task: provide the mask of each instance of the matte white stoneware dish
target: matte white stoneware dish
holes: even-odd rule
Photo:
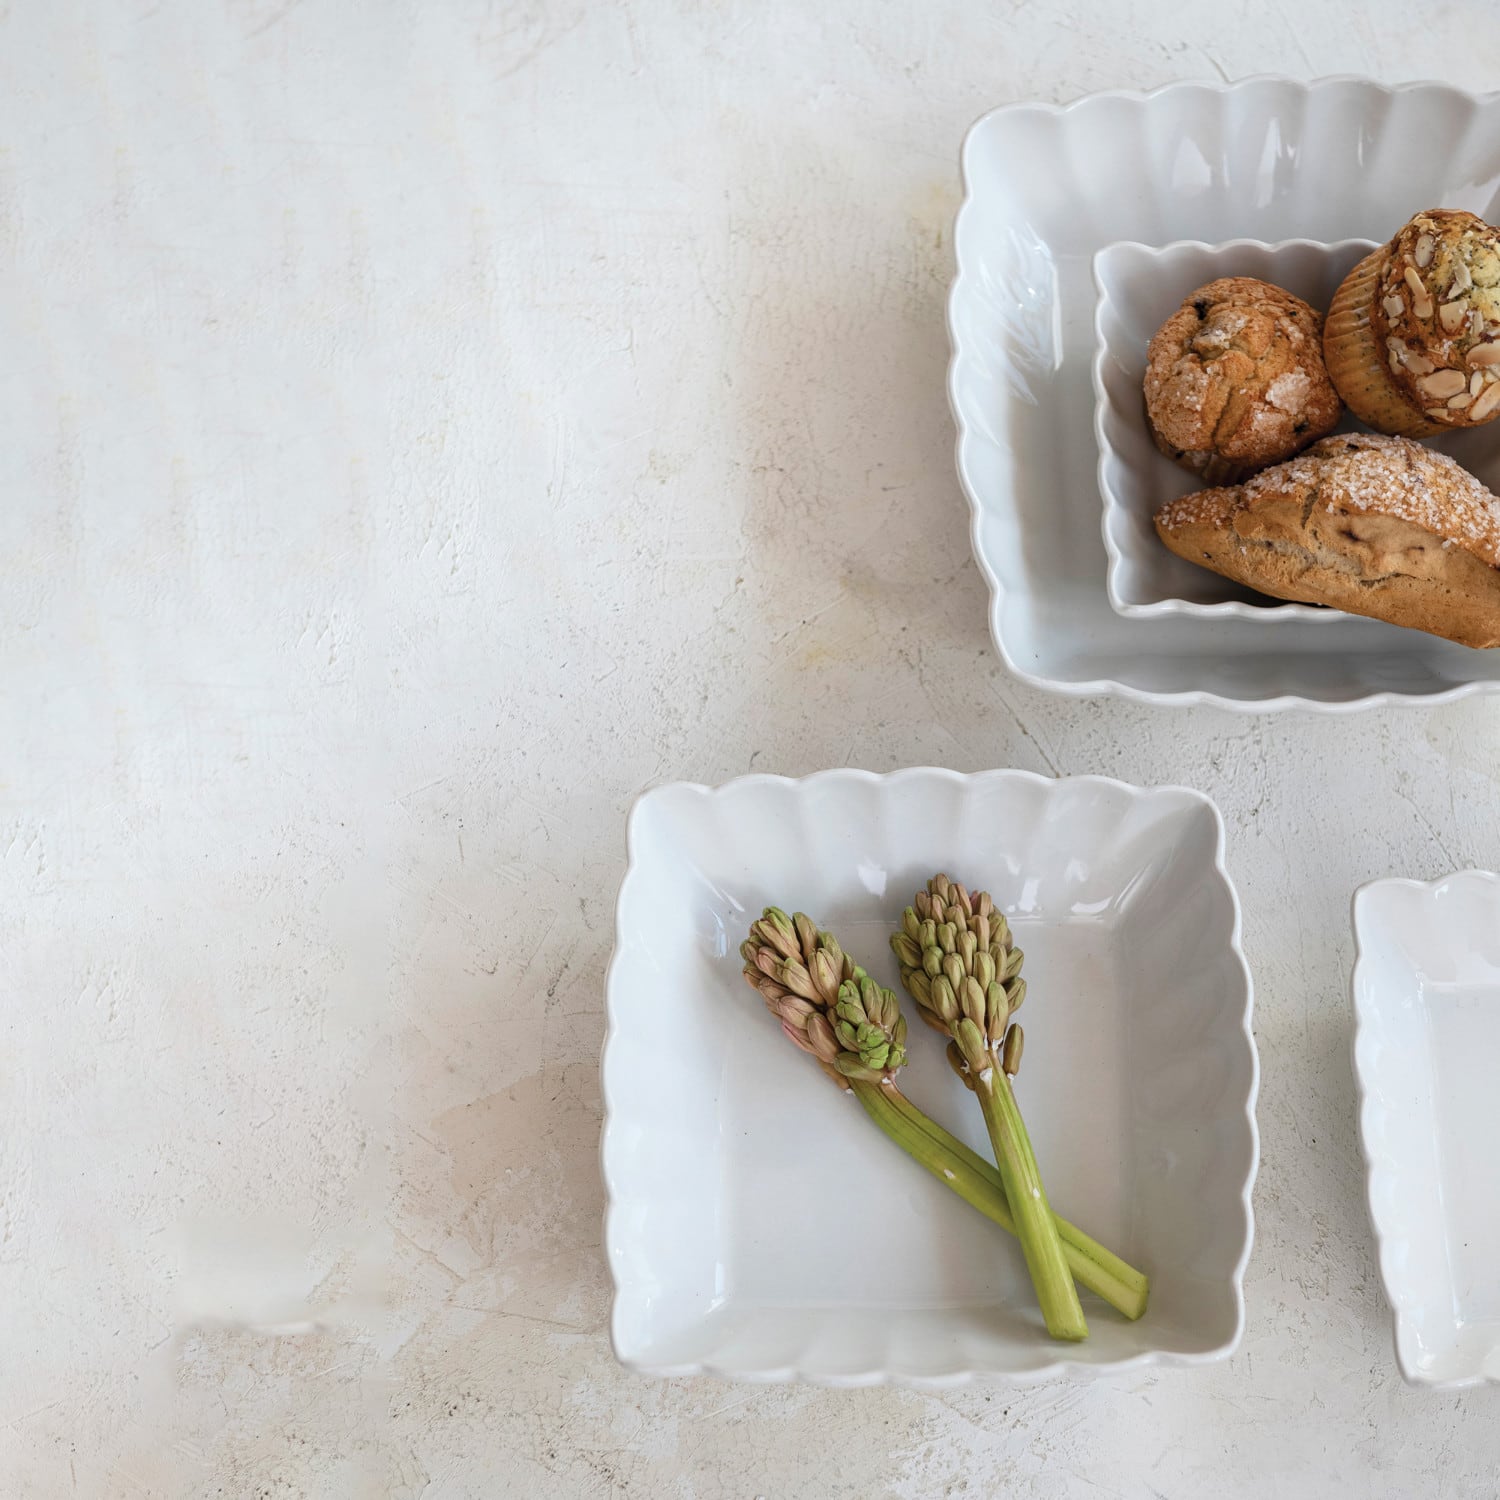
[[[1243,1326],[1242,1278],[1253,1238],[1250,1199],[1258,1152],[1254,1110],[1258,1074],[1237,900],[1223,864],[1223,827],[1212,802],[1185,788],[1143,790],[1094,777],[1053,781],[1022,772],[915,769],[884,776],[842,769],[798,780],[753,775],[716,789],[677,783],[646,794],[633,809],[609,980],[602,1153],[616,1356],[655,1375],[714,1374],[761,1381],[949,1383],[1222,1359],[1235,1348]],[[769,902],[814,913],[883,984],[898,982],[886,940],[915,888],[938,869],[992,893],[1027,951],[1026,1054],[1017,1088],[1054,1206],[1153,1276],[1150,1309],[1134,1324],[1088,1297],[1089,1341],[1063,1346],[1046,1338],[1017,1245],[912,1163],[782,1033],[740,974],[739,941]],[[988,1149],[979,1111],[908,1004],[911,1062],[900,1078],[911,1098],[978,1150]]]

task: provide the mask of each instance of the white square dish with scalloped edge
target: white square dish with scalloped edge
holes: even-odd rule
[[[1192,1364],[1226,1357],[1243,1330],[1242,1280],[1252,1241],[1250,1198],[1259,1153],[1254,1113],[1258,1074],[1237,900],[1223,864],[1223,824],[1209,799],[1183,788],[1140,789],[1093,777],[1053,781],[1017,771],[962,774],[925,767],[884,776],[842,769],[797,780],[751,775],[716,789],[677,783],[646,794],[633,809],[607,993],[602,1168],[607,1192],[606,1250],[615,1285],[612,1343],[622,1363],[651,1375],[711,1374],[758,1381],[949,1384],[991,1375],[1021,1381],[1149,1364]],[[808,1058],[792,1048],[740,973],[739,941],[767,903],[813,913],[882,984],[898,983],[886,941],[913,891],[939,868],[991,891],[1027,950],[1027,1055],[1017,1089],[1054,1206],[1153,1277],[1149,1310],[1133,1324],[1088,1297],[1089,1340],[1062,1346],[1047,1339],[1017,1246],[893,1147]],[[982,1120],[926,1028],[914,1027],[901,1084],[912,1099],[975,1149],[988,1151]]]
[[[1113,609],[1130,618],[1175,616],[1325,623],[1342,617],[1338,611],[1268,598],[1178,556],[1161,543],[1152,521],[1160,503],[1205,487],[1205,481],[1165,456],[1153,441],[1145,412],[1143,388],[1148,344],[1157,330],[1194,290],[1220,277],[1253,277],[1289,291],[1322,313],[1345,275],[1374,245],[1365,239],[1326,244],[1294,239],[1274,244],[1241,240],[1218,245],[1189,240],[1159,247],[1124,241],[1104,247],[1092,261],[1098,296],[1095,319],[1097,348],[1093,366],[1099,489],[1103,503],[1103,536],[1108,557],[1107,590]]]
[[[1353,239],[1325,245],[1297,239],[1270,244],[1242,239],[1217,246],[1190,241],[1159,247],[1123,241],[1103,248],[1093,259],[1096,287],[1095,428],[1099,449],[1099,487],[1103,502],[1103,535],[1108,558],[1107,589],[1112,607],[1123,616],[1142,619],[1181,616],[1203,619],[1234,618],[1262,623],[1355,621],[1341,611],[1271,599],[1172,554],[1158,539],[1151,517],[1159,503],[1202,487],[1205,482],[1165,456],[1153,443],[1145,415],[1142,388],[1148,343],[1157,329],[1193,290],[1221,276],[1250,276],[1283,287],[1322,312],[1346,273],[1373,247],[1373,242]],[[1490,488],[1500,493],[1500,424],[1499,420],[1477,429],[1446,434],[1430,445],[1451,455]],[[1358,623],[1398,652],[1406,648],[1411,633],[1369,620]],[[1361,430],[1357,421],[1346,413],[1337,430]]]
[[[947,310],[953,347],[948,389],[958,429],[957,466],[970,504],[973,551],[990,588],[990,631],[1006,667],[1028,683],[1071,695],[1115,693],[1155,704],[1205,703],[1252,711],[1298,708],[1338,711],[1396,702],[1438,702],[1500,689],[1500,651],[1484,652],[1347,616],[1315,621],[1192,617],[1122,618],[1108,599],[1093,425],[1094,255],[1111,242],[1385,240],[1422,207],[1457,207],[1500,218],[1500,94],[1474,95],[1440,84],[1385,85],[1350,77],[1304,82],[1261,77],[1229,85],[1180,83],[1147,95],[1108,92],[1061,107],[1030,102],[1002,107],[977,121],[962,146],[965,198],[954,229],[957,272]]]
[[[1386,1296],[1392,1309],[1397,1363],[1409,1383],[1450,1389],[1500,1380],[1500,1194],[1495,1165],[1495,1139],[1500,1127],[1500,1096],[1494,1080],[1500,1054],[1500,876],[1469,870],[1437,881],[1382,880],[1363,887],[1355,896],[1353,916],[1358,952],[1352,981],[1355,1016],[1354,1061],[1370,1214]]]

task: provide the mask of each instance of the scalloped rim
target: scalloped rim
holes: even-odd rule
[[[1340,610],[1285,601],[1259,606],[1232,599],[1210,604],[1168,597],[1145,604],[1128,603],[1119,595],[1119,573],[1128,561],[1112,530],[1112,518],[1125,515],[1125,507],[1107,477],[1108,460],[1117,453],[1105,434],[1106,413],[1114,409],[1105,390],[1104,371],[1110,352],[1103,326],[1106,311],[1113,304],[1100,273],[1100,260],[1118,250],[1138,251],[1155,261],[1184,250],[1221,254],[1243,249],[1271,252],[1301,248],[1327,253],[1359,247],[1367,252],[1379,243],[1355,237],[1326,242],[1297,237],[1273,241],[1244,237],[1218,242],[1182,238],[1157,247],[1137,240],[1114,241],[1098,249],[1090,260],[1096,295],[1093,325],[1096,345],[1092,368],[1095,395],[1094,430],[1099,451],[1096,472],[1102,504],[1101,532],[1108,557],[1105,588],[1112,608],[1121,617],[1143,619],[1169,618],[1240,619],[1259,624],[1276,624],[1290,620],[1324,624],[1356,618]]]
[[[602,1113],[598,1163],[605,1196],[603,1248],[612,1288],[610,1326],[611,1351],[619,1364],[641,1375],[662,1378],[709,1376],[753,1384],[802,1383],[840,1388],[892,1385],[917,1389],[950,1388],[989,1378],[1014,1387],[1062,1377],[1086,1379],[1149,1366],[1186,1367],[1221,1362],[1238,1349],[1245,1327],[1244,1277],[1254,1245],[1255,1225],[1252,1197],[1260,1160],[1260,1140],[1256,1115],[1261,1068],[1253,1032],[1254,981],[1243,948],[1241,902],[1225,861],[1226,829],[1221,811],[1212,798],[1197,789],[1173,783],[1147,788],[1104,776],[1047,777],[1027,770],[1001,768],[966,774],[940,767],[917,766],[881,774],[853,768],[828,769],[797,778],[763,773],[746,774],[716,786],[690,782],[667,782],[637,795],[626,820],[627,863],[615,904],[615,945],[605,978],[606,1030],[599,1061]],[[692,792],[707,798],[740,795],[749,786],[807,786],[830,781],[861,781],[883,785],[929,776],[964,784],[1003,780],[1032,783],[1048,790],[1073,783],[1114,788],[1137,800],[1169,795],[1194,801],[1209,809],[1215,824],[1214,871],[1232,906],[1230,950],[1243,980],[1244,1000],[1240,1028],[1251,1063],[1244,1113],[1250,1141],[1250,1160],[1239,1197],[1245,1218],[1245,1240],[1231,1276],[1236,1315],[1233,1335],[1216,1349],[1193,1354],[1148,1350],[1126,1359],[1092,1365],[1062,1358],[1024,1370],[998,1371],[964,1369],[933,1376],[878,1369],[845,1375],[829,1375],[791,1365],[751,1372],[723,1368],[708,1360],[674,1365],[653,1365],[625,1356],[620,1348],[616,1323],[621,1292],[613,1254],[617,1239],[617,1200],[606,1157],[614,1108],[609,1082],[609,1055],[617,1032],[616,973],[622,957],[621,916],[628,889],[639,879],[638,819],[646,800],[667,790]]]
[[[1208,706],[1244,713],[1266,713],[1297,709],[1329,714],[1352,713],[1375,707],[1443,704],[1500,691],[1500,681],[1473,681],[1432,693],[1381,692],[1347,700],[1326,701],[1289,693],[1263,699],[1235,698],[1203,689],[1167,693],[1141,688],[1109,678],[1081,681],[1051,678],[1024,670],[1007,649],[1000,627],[1006,592],[979,546],[981,506],[966,469],[963,449],[972,436],[959,408],[956,386],[957,368],[965,352],[958,337],[955,312],[959,290],[971,273],[963,264],[958,231],[975,195],[969,164],[971,142],[981,127],[994,116],[1030,110],[1060,116],[1098,99],[1115,99],[1145,104],[1181,90],[1225,94],[1247,87],[1271,84],[1309,92],[1318,87],[1356,84],[1389,96],[1428,90],[1446,93],[1477,108],[1500,99],[1500,91],[1476,93],[1431,79],[1389,85],[1358,74],[1335,74],[1304,81],[1277,74],[1256,74],[1228,83],[1220,81],[1176,81],[1148,91],[1109,90],[1086,94],[1061,106],[1043,101],[1014,102],[985,112],[965,132],[959,155],[964,196],[956,215],[953,234],[956,268],[946,305],[946,320],[951,350],[946,385],[949,407],[956,427],[955,464],[963,494],[969,505],[971,551],[990,592],[989,627],[993,644],[1007,670],[1021,682],[1064,697],[1118,696],[1132,702],[1161,707]]]
[[[1389,1253],[1398,1235],[1394,1227],[1383,1223],[1375,1205],[1375,1188],[1397,1177],[1399,1169],[1388,1156],[1375,1151],[1366,1129],[1365,1105],[1375,1091],[1374,1080],[1367,1080],[1359,1064],[1359,1041],[1369,1015],[1360,998],[1360,982],[1371,961],[1366,949],[1360,908],[1373,891],[1394,887],[1410,890],[1431,901],[1440,888],[1466,882],[1492,891],[1500,898],[1500,874],[1472,867],[1424,882],[1410,878],[1387,877],[1368,881],[1356,890],[1351,902],[1351,921],[1355,942],[1355,959],[1350,978],[1350,994],[1355,1022],[1350,1045],[1352,1069],[1356,1086],[1356,1113],[1361,1153],[1366,1165],[1366,1208],[1375,1241],[1382,1287],[1391,1315],[1392,1341],[1398,1369],[1407,1384],[1432,1390],[1461,1390],[1486,1385],[1500,1385],[1500,1377],[1481,1374],[1452,1379],[1434,1379],[1407,1365],[1403,1351],[1404,1321],[1389,1263]]]

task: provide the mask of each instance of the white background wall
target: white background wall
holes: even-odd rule
[[[1434,1398],[1399,1384],[1362,1204],[1348,1048],[1349,892],[1366,877],[1500,864],[1500,704],[1273,720],[1054,699],[1021,688],[996,665],[951,464],[943,318],[961,131],[996,102],[1274,70],[1495,84],[1500,38],[1487,4],[1117,4],[488,3],[307,0],[16,0],[0,13],[0,1148],[0,1491],[9,1496],[774,1496],[1493,1496],[1500,1457],[1493,1392]],[[928,762],[1188,781],[1224,806],[1258,988],[1263,1153],[1244,1351],[1223,1367],[1038,1389],[848,1393],[636,1381],[611,1363],[596,1161],[601,989],[629,800],[657,780]]]

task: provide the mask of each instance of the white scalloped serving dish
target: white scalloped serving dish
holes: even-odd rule
[[[1103,501],[1103,536],[1108,558],[1107,590],[1112,608],[1125,617],[1147,619],[1174,615],[1205,619],[1228,618],[1283,623],[1293,620],[1321,624],[1348,617],[1335,610],[1271,599],[1181,558],[1162,544],[1153,526],[1153,513],[1162,502],[1204,487],[1205,481],[1168,458],[1153,442],[1145,412],[1143,389],[1148,342],[1193,290],[1223,276],[1252,277],[1284,288],[1323,313],[1347,272],[1375,246],[1371,240],[1347,240],[1329,244],[1293,239],[1272,244],[1238,239],[1218,245],[1186,240],[1159,247],[1124,240],[1105,247],[1094,256],[1096,351],[1093,366],[1099,490]]]
[[[1180,84],[1149,94],[1100,94],[1061,108],[1040,104],[1009,105],[980,118],[963,143],[964,200],[955,227],[957,274],[949,301],[951,400],[958,428],[958,468],[972,511],[973,549],[991,593],[990,624],[997,649],[1011,672],[1038,686],[1073,695],[1113,693],[1156,704],[1204,703],[1257,711],[1286,708],[1350,710],[1381,703],[1445,701],[1500,688],[1500,652],[1483,652],[1342,615],[1327,621],[1120,617],[1108,601],[1093,425],[1094,255],[1111,242],[1385,239],[1423,206],[1452,206],[1500,218],[1500,95],[1473,96],[1436,83],[1389,87],[1353,78],[1307,83],[1263,78],[1230,85]]]
[[[1500,1381],[1500,1196],[1494,1146],[1500,1127],[1500,1093],[1495,1082],[1500,1049],[1500,876],[1469,870],[1431,883],[1382,879],[1360,889],[1352,909],[1358,952],[1352,983],[1355,1014],[1354,1061],[1369,1207],[1386,1297],[1393,1311],[1396,1357],[1402,1374],[1410,1383],[1449,1389]]]
[[[841,769],[798,780],[753,775],[716,789],[678,783],[647,793],[632,811],[607,993],[608,1033],[602,1062],[607,1256],[615,1284],[611,1339],[620,1362],[645,1373],[834,1384],[952,1384],[990,1375],[1018,1381],[1152,1364],[1190,1365],[1226,1357],[1240,1340],[1258,1146],[1254,1112],[1258,1070],[1237,900],[1223,863],[1223,825],[1211,801],[1184,788],[1142,790],[1096,777],[1051,781],[1023,772],[916,769],[883,776]],[[937,869],[989,889],[1012,920],[1028,958],[1027,1050],[1017,1087],[1054,1205],[1153,1276],[1151,1306],[1136,1324],[1085,1297],[1091,1338],[1065,1347],[1046,1338],[1017,1246],[906,1158],[782,1034],[741,975],[737,947],[749,922],[769,902],[814,912],[884,984],[898,980],[885,941],[914,889]],[[976,1150],[987,1150],[982,1120],[929,1032],[914,1026],[903,1088]]]

